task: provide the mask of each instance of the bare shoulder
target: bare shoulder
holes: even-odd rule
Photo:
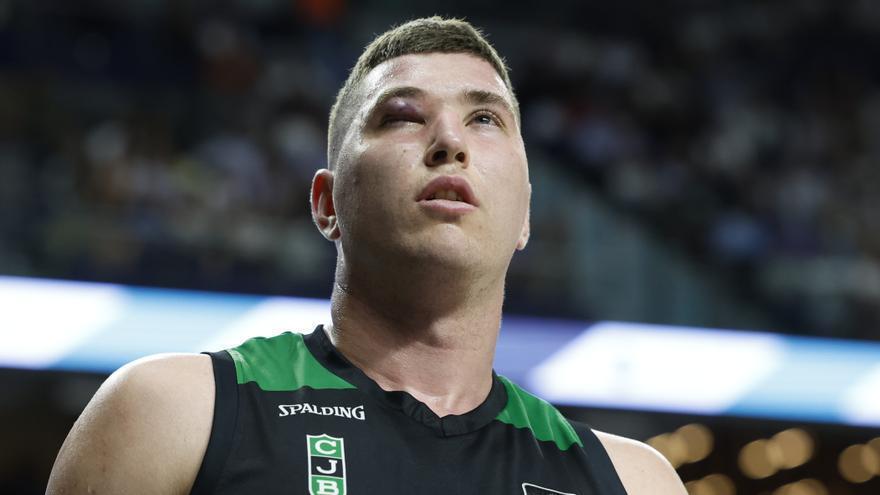
[[[638,441],[598,431],[594,431],[606,450],[626,490],[629,495],[682,495],[687,493],[679,477],[674,469],[662,455],[650,446]]]
[[[182,354],[163,354],[140,359],[124,366],[112,374],[101,386],[73,426],[57,457],[50,478],[46,494],[89,493],[189,493],[206,449],[211,430],[214,402],[214,383],[211,359],[208,355]]]

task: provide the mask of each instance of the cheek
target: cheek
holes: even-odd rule
[[[495,212],[502,220],[506,236],[507,234],[519,236],[529,205],[529,179],[524,157],[518,153],[512,152],[507,154],[500,160],[491,177],[487,177],[487,183],[491,189],[496,191]]]
[[[498,196],[503,202],[503,206],[510,208],[528,196],[528,185],[529,181],[527,167],[523,156],[514,152],[509,152],[499,158],[492,169],[492,173],[486,177],[486,182],[490,188],[499,190]]]
[[[396,197],[396,191],[403,173],[394,154],[384,153],[380,150],[368,150],[364,155],[354,175],[354,185],[358,190],[363,202],[385,202],[390,201]]]
[[[407,149],[399,149],[387,150],[374,147],[364,149],[355,162],[350,163],[346,172],[339,180],[341,197],[337,201],[342,207],[342,214],[354,218],[372,219],[379,221],[395,214],[412,194],[409,188],[407,179],[409,175],[408,168],[414,151]]]

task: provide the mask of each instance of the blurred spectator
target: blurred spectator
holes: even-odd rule
[[[0,16],[0,268],[12,273],[213,289],[325,295],[334,255],[309,224],[308,185],[313,170],[324,165],[326,112],[363,38],[346,24],[359,18],[359,29],[367,30],[371,17],[342,1],[268,2],[225,2],[224,8],[202,13],[197,4],[141,2],[125,7],[99,1],[81,9],[10,2]],[[565,168],[564,172],[727,281],[750,301],[777,316],[781,329],[817,334],[869,338],[880,323],[880,166],[880,71],[877,66],[880,11],[875,2],[792,1],[769,3],[754,1],[670,7],[638,1],[640,12],[571,6],[554,24],[534,20],[527,4],[510,4],[505,29],[490,30],[499,46],[524,44],[523,31],[541,43],[509,51],[530,155]],[[529,287],[547,287],[546,306],[589,318],[583,307],[559,308],[551,290],[576,286],[562,262],[525,254],[511,280],[512,293],[531,294]],[[554,242],[571,242],[562,222],[534,222]],[[565,208],[536,208],[541,215],[579,215]],[[552,196],[563,206],[573,192],[561,189]],[[568,17],[583,25],[565,28]]]

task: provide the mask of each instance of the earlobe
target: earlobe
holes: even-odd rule
[[[524,250],[528,242],[530,235],[530,227],[528,213],[523,228],[523,229],[517,243],[516,248],[518,250]]]
[[[519,238],[517,242],[516,249],[521,250],[525,249],[529,239],[530,235],[530,206],[531,188],[531,184],[529,184],[529,201],[526,212],[523,227]]]
[[[327,169],[321,169],[316,172],[311,185],[311,207],[312,217],[315,224],[324,237],[331,241],[335,241],[339,238],[340,234],[333,198],[333,181],[334,177],[333,172]]]

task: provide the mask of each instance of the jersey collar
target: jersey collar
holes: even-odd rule
[[[445,437],[465,434],[477,430],[490,423],[501,411],[507,403],[507,391],[493,370],[491,390],[485,400],[473,410],[464,414],[439,417],[426,405],[405,391],[386,391],[348,360],[334,347],[321,324],[312,333],[304,336],[305,343],[311,354],[327,369],[352,384],[384,406],[394,409],[431,429],[440,436]]]

